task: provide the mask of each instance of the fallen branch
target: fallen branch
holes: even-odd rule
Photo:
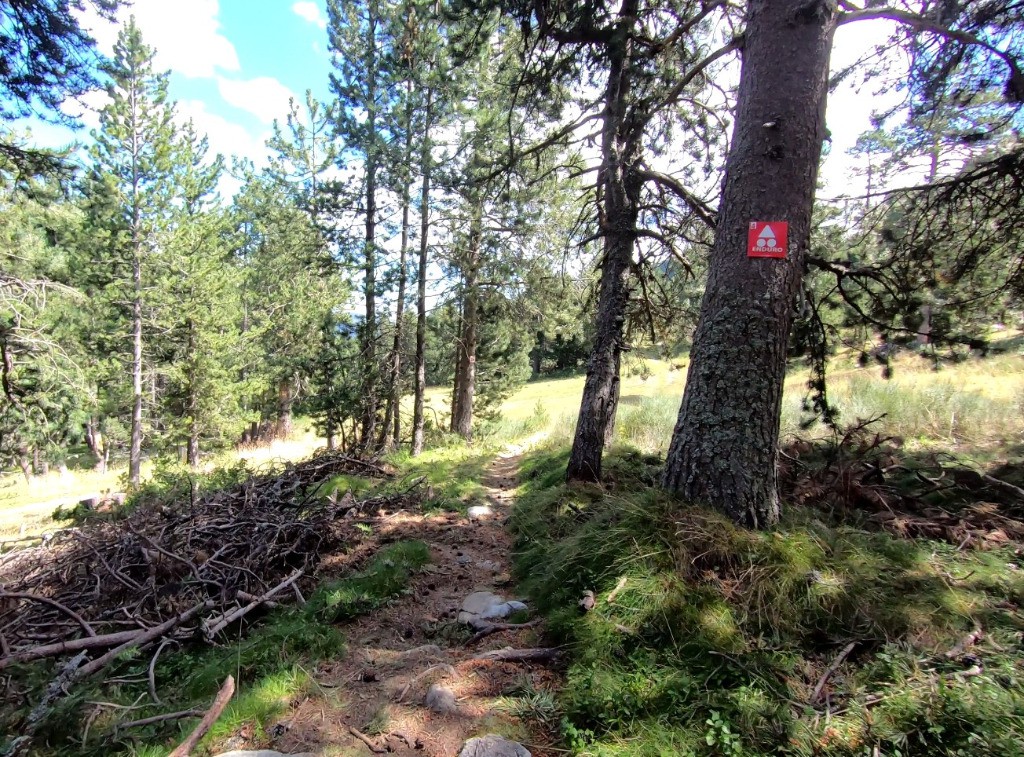
[[[83,619],[80,615],[64,605],[52,599],[25,592],[6,592],[0,591],[0,600],[7,598],[18,599],[22,599],[44,603],[57,609],[77,622],[83,629],[89,637],[96,637],[97,634],[90,624]]]
[[[76,673],[75,680],[80,680],[93,674],[104,668],[127,650],[147,644],[165,634],[178,625],[187,621],[203,610],[213,606],[214,600],[207,600],[159,625],[142,632],[138,632],[134,638],[109,651],[102,656],[82,667]]]
[[[387,750],[379,747],[367,736],[351,725],[348,730],[352,735],[361,741],[375,754],[383,754],[387,752]]]
[[[153,716],[136,720],[120,723],[115,726],[115,730],[146,726],[152,724],[191,717],[198,717],[204,714],[203,710],[192,709],[183,711]]]
[[[173,642],[169,639],[164,639],[160,644],[150,661],[148,668],[148,684],[150,696],[155,704],[159,706],[163,704],[158,695],[156,690],[155,673],[155,667],[158,659],[163,650],[168,644]]]
[[[233,622],[241,618],[264,602],[293,584],[304,574],[304,569],[298,569],[289,577],[248,604],[222,616],[218,619],[204,622],[205,628],[204,632],[207,638],[212,638],[218,633]]]
[[[169,757],[189,757],[193,749],[221,715],[233,695],[235,688],[234,676],[228,675],[216,697],[211,707],[191,734],[174,750],[170,753]]]
[[[15,652],[0,659],[0,670],[13,664],[70,653],[119,645],[136,637],[141,632],[133,630],[88,637],[44,645]]]
[[[386,739],[393,737],[398,739],[405,743],[410,749],[416,749],[419,742],[420,741],[412,739],[407,733],[400,731],[393,731],[386,735]],[[422,748],[422,743],[419,747]]]
[[[480,629],[471,637],[466,641],[465,646],[469,646],[486,637],[492,634],[503,631],[523,629],[537,626],[541,622],[541,618],[523,623],[493,623]]]
[[[520,662],[537,661],[544,661],[553,659],[559,655],[560,650],[556,648],[538,648],[516,649],[509,649],[495,650],[477,654],[471,659],[480,660]]]
[[[827,682],[838,669],[842,663],[853,650],[856,646],[858,642],[855,640],[847,644],[839,653],[823,674],[817,683],[814,689],[810,700],[812,705],[816,704],[819,700],[822,692]]]
[[[988,474],[981,474],[984,481],[996,487],[1012,494],[1024,501],[1024,489],[1021,488],[1009,482],[999,479]]]
[[[944,654],[949,659],[954,659],[960,657],[969,648],[978,642],[983,637],[983,632],[980,626],[976,626],[975,629],[950,650]]]
[[[75,677],[79,666],[85,658],[84,650],[65,663],[58,674],[48,686],[42,699],[32,710],[28,716],[22,728],[22,733],[9,744],[7,751],[3,753],[2,757],[13,757],[25,751],[31,744],[37,730],[45,720],[54,702],[61,698]]]
[[[446,675],[455,677],[456,673],[454,667],[446,663],[442,664],[432,665],[425,670],[413,677],[403,688],[396,699],[396,703],[401,703],[404,698],[412,686],[430,673],[441,668],[445,670]]]
[[[613,590],[609,594],[606,600],[607,604],[612,604],[617,596],[626,585],[627,581],[627,576],[622,576]]]
[[[239,598],[247,602],[255,601],[259,601],[259,595],[254,594],[241,590],[239,590],[236,595]],[[267,609],[275,609],[281,606],[279,602],[272,600],[263,600],[262,603]]]

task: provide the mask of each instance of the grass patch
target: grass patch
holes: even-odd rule
[[[459,440],[431,449],[414,458],[404,449],[389,456],[387,460],[404,472],[403,480],[408,481],[422,477],[432,493],[423,504],[425,509],[435,509],[463,511],[469,506],[486,501],[486,489],[482,483],[485,471],[497,452],[499,447],[489,444],[470,446]]]
[[[407,585],[411,572],[424,566],[430,560],[429,547],[419,540],[394,543],[379,551],[366,569],[345,578],[320,586],[307,605],[316,617],[326,622],[340,622],[350,620],[378,608],[401,593]]]
[[[945,543],[902,539],[825,520],[820,512],[790,506],[781,526],[767,533],[738,529],[725,517],[705,509],[680,506],[654,487],[660,460],[650,455],[620,450],[607,459],[611,490],[562,484],[566,452],[549,450],[532,456],[523,469],[522,496],[513,515],[519,584],[547,616],[556,642],[569,644],[573,656],[560,702],[565,740],[576,753],[591,755],[863,755],[872,753],[908,755],[1024,754],[1024,697],[1020,691],[1024,623],[1017,608],[1024,599],[1024,579],[1013,548],[964,553]],[[968,657],[946,655],[977,624],[986,633]],[[841,648],[851,641],[857,645],[813,699],[814,688]],[[597,607],[581,617],[576,602],[587,588],[597,593]],[[606,598],[625,579],[612,604]],[[976,662],[982,672],[963,675]]]

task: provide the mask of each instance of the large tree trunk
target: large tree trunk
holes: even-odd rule
[[[830,0],[750,0],[735,124],[714,247],[683,400],[667,459],[663,484],[689,500],[718,507],[742,525],[764,528],[776,522],[780,513],[776,471],[781,403],[794,299],[799,287],[809,238],[814,191],[825,128],[825,108],[830,52],[835,25],[835,6]],[[788,248],[785,259],[747,258],[748,226],[755,221],[789,221]]]
[[[635,173],[640,147],[639,141],[625,122],[630,92],[630,31],[635,23],[636,3],[626,0],[620,12],[620,19],[609,47],[610,64],[603,119],[602,164],[599,185],[602,196],[602,219],[604,242],[596,330],[566,476],[569,481],[600,481],[603,451],[612,436],[619,397],[620,379],[619,375],[624,325],[629,296],[629,280],[635,241],[641,183]]]
[[[365,213],[364,269],[365,317],[362,336],[363,405],[362,410],[362,444],[368,448],[374,444],[379,403],[376,356],[376,311],[375,307],[376,285],[375,279],[376,259],[376,211],[377,155],[376,109],[374,105],[377,86],[376,35],[377,18],[375,2],[369,2],[368,10],[369,59],[367,69],[367,92],[369,105],[367,115],[367,132],[370,140],[367,149],[365,169],[366,174]]]
[[[479,287],[478,276],[480,263],[482,236],[482,209],[478,204],[473,210],[465,267],[465,285],[462,327],[457,349],[456,377],[452,419],[452,430],[469,442],[472,437],[472,427],[479,325]]]

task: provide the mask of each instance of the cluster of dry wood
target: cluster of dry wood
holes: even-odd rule
[[[394,510],[419,497],[408,490],[356,501],[352,496],[322,496],[322,484],[333,476],[344,474],[383,479],[393,474],[377,462],[332,453],[274,472],[256,475],[240,484],[206,494],[186,490],[177,501],[144,503],[123,517],[63,530],[42,544],[0,556],[0,677],[14,665],[44,658],[67,657],[48,692],[21,729],[29,739],[51,705],[79,681],[96,674],[131,650],[154,647],[149,666],[151,696],[159,703],[153,672],[157,659],[167,644],[215,642],[219,636],[241,629],[253,613],[289,602],[304,603],[303,589],[312,586],[314,570],[323,556],[338,548],[345,539],[345,516],[361,511]],[[6,707],[27,695],[9,680],[2,696]]]

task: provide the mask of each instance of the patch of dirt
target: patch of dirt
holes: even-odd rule
[[[312,671],[317,684],[309,698],[290,707],[269,747],[288,753],[308,751],[337,755],[372,755],[371,747],[352,732],[353,728],[369,739],[374,748],[391,754],[453,757],[467,738],[495,732],[520,741],[537,757],[553,757],[559,750],[549,748],[554,735],[544,732],[535,718],[519,719],[502,704],[502,697],[524,691],[554,690],[560,678],[557,672],[543,664],[474,660],[474,655],[491,649],[541,647],[537,626],[494,633],[467,647],[472,631],[455,622],[462,600],[473,591],[486,590],[515,599],[510,576],[510,537],[506,527],[521,454],[512,449],[489,465],[484,480],[492,513],[475,519],[456,513],[421,514],[402,511],[366,516],[356,520],[373,528],[374,537],[355,554],[322,562],[321,571],[351,570],[386,542],[417,539],[430,545],[432,562],[411,579],[408,596],[342,627],[350,645],[346,657]],[[435,683],[454,691],[458,706],[454,714],[439,715],[424,707],[425,692]],[[251,747],[247,744],[231,744],[234,748]]]

